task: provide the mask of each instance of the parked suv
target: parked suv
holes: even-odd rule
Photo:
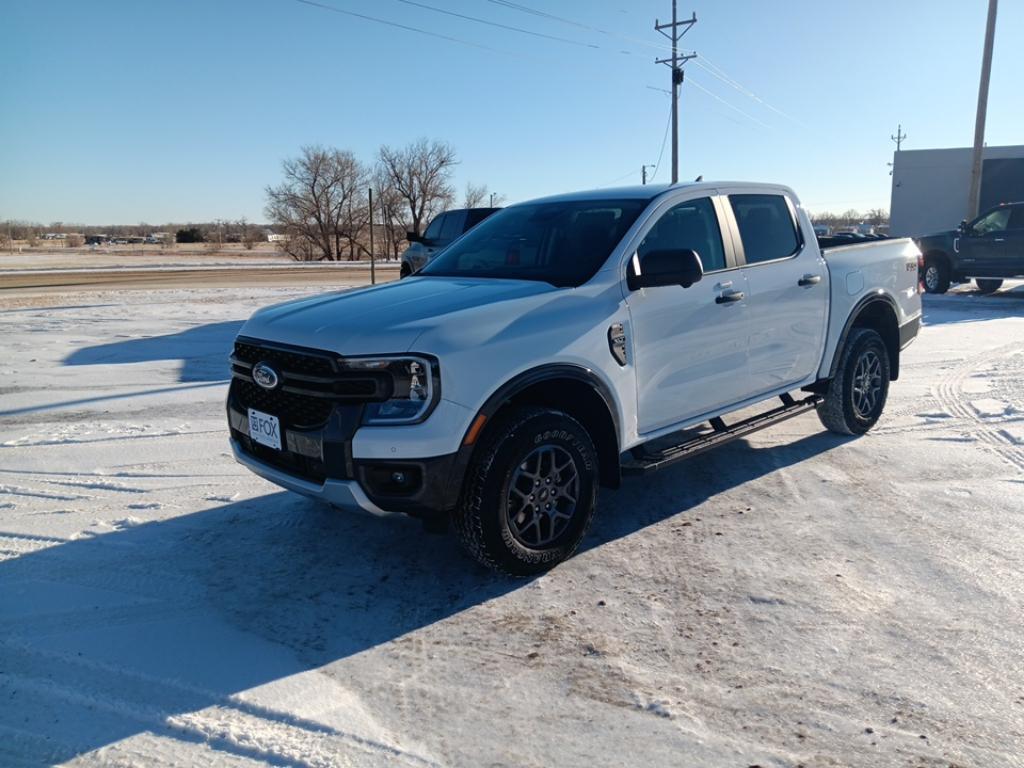
[[[999,289],[1006,278],[1024,277],[1024,202],[1003,203],[986,211],[969,223],[965,220],[954,230],[918,238],[917,242],[924,256],[921,279],[928,293],[945,293],[952,282],[963,282],[973,278],[981,292],[991,293]]]
[[[406,233],[410,244],[402,257],[399,277],[407,277],[430,261],[438,252],[460,236],[500,209],[496,208],[472,208],[451,210],[438,215],[431,221],[423,235],[419,236],[412,232]]]

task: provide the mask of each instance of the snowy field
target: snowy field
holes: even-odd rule
[[[963,290],[925,300],[925,328],[908,352],[879,428],[861,440],[832,437],[811,413],[601,497],[595,524],[579,556],[539,579],[511,582],[480,570],[447,537],[427,536],[415,520],[346,516],[272,487],[230,459],[222,409],[230,341],[245,317],[260,305],[297,295],[297,289],[84,292],[0,306],[0,765],[435,766],[914,766],[1024,766],[1024,285],[988,297]]]

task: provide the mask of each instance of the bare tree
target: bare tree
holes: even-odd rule
[[[400,194],[391,182],[390,176],[382,165],[378,165],[374,172],[373,180],[375,213],[375,225],[379,227],[386,258],[399,258],[406,243],[406,233],[409,229],[408,218],[408,208]]]
[[[499,205],[505,200],[505,196],[491,192],[486,184],[482,185],[475,185],[470,182],[467,182],[464,195],[463,208],[491,207]]]
[[[390,180],[390,184],[403,201],[408,211],[410,229],[417,235],[421,234],[426,223],[435,215],[454,201],[455,193],[451,183],[451,172],[457,162],[454,149],[448,143],[436,140],[421,139],[401,149],[394,149],[388,146],[381,147],[379,154],[380,165]]]
[[[481,207],[488,196],[488,190],[487,185],[475,185],[471,182],[467,182],[465,189],[464,198],[462,206],[465,208],[474,208]]]
[[[281,232],[290,236],[281,246],[296,260],[338,260],[341,256],[343,241],[347,243],[354,219],[354,208],[365,205],[366,171],[351,152],[317,146],[304,146],[299,157],[285,160],[282,164],[285,180],[278,187],[267,187],[266,215]]]
[[[889,212],[885,209],[879,208],[875,208],[869,210],[865,215],[867,222],[876,226],[888,223],[889,219]]]

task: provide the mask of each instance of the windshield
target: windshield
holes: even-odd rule
[[[594,275],[648,203],[646,199],[622,200],[582,200],[518,205],[495,213],[448,247],[416,274],[430,276],[503,278],[544,281],[559,287],[582,285]]]

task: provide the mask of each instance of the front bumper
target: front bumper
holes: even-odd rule
[[[264,462],[245,452],[237,440],[231,438],[230,443],[235,459],[256,474],[282,487],[312,498],[320,500],[349,511],[361,511],[376,515],[390,514],[376,505],[366,494],[356,480],[338,480],[327,478],[320,484],[286,472]]]
[[[271,482],[304,495],[322,500],[342,508],[381,514],[400,512],[423,518],[433,518],[448,512],[457,504],[470,451],[465,448],[454,453],[426,458],[389,458],[377,457],[353,458],[352,453],[361,413],[360,406],[335,406],[326,422],[321,427],[297,429],[282,423],[284,451],[277,451],[254,443],[249,437],[247,413],[229,389],[227,410],[232,450],[237,461]],[[405,479],[403,485],[392,481],[397,473]]]

